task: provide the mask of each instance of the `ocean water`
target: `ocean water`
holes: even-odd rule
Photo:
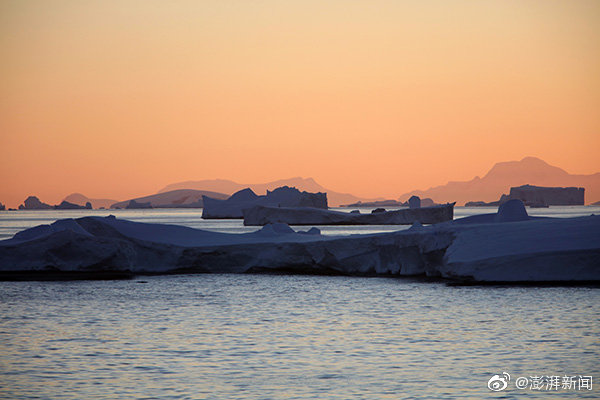
[[[0,211],[0,240],[8,239],[21,230],[41,224],[50,224],[58,219],[67,218],[78,218],[91,215],[98,216],[114,215],[117,217],[139,222],[158,223],[183,225],[195,228],[230,233],[240,233],[256,231],[258,227],[243,225],[243,220],[202,220],[202,209],[141,209],[137,210],[38,210],[16,211]],[[534,216],[571,217],[600,214],[600,206],[561,206],[557,207],[527,209],[528,213]],[[408,229],[408,225],[372,225],[370,226],[316,226],[326,235],[341,235],[386,232]],[[454,213],[455,219],[473,215],[497,212],[497,207],[455,207]],[[363,213],[370,213],[373,208],[333,208],[334,210],[349,212],[354,209],[358,209]],[[306,230],[310,227],[304,226],[292,227],[297,230]],[[387,208],[391,210],[398,208]]]
[[[540,287],[457,287],[402,279],[256,275],[185,275],[142,278],[124,281],[35,282],[0,282],[0,399],[391,399],[414,398],[439,399],[523,398],[598,398],[600,394],[600,291],[594,288]],[[518,377],[573,376],[579,384],[579,376],[592,376],[592,389],[517,389],[514,382]],[[488,381],[497,374],[509,373],[508,389],[497,393],[488,390]]]
[[[0,399],[400,399],[405,398],[456,399],[508,398],[600,398],[600,289],[591,287],[459,287],[408,279],[307,276],[241,275],[182,275],[178,276],[144,277],[123,281],[34,282],[0,282]],[[242,232],[256,230],[235,220],[202,221],[199,210],[97,210],[91,211],[48,211],[0,212],[0,239],[9,237],[19,230],[61,218],[112,214],[135,221],[173,223],[225,232]],[[553,207],[527,210],[533,215],[576,216],[600,212],[600,207]],[[532,388],[533,377],[574,377],[572,388]],[[325,234],[369,233],[405,227],[322,227]],[[493,392],[487,386],[492,376],[510,374],[505,391]],[[493,208],[455,208],[456,217],[496,211]],[[581,377],[592,377],[592,391],[581,386]],[[528,378],[528,385],[522,390],[514,385],[518,378]]]

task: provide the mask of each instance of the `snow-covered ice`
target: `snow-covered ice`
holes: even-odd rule
[[[255,232],[242,234],[218,233],[174,225],[139,223],[110,217],[89,217],[59,220],[49,225],[41,225],[18,233],[11,239],[0,241],[0,273],[24,271],[127,271],[135,274],[184,272],[240,273],[273,271],[302,273],[365,275],[429,275],[466,282],[578,282],[600,281],[600,216],[533,219],[523,214],[522,204],[514,203],[477,221],[469,218],[428,226],[416,222],[408,230],[370,235],[324,236],[315,228],[296,232],[285,223],[270,224]]]
[[[445,253],[444,261],[439,267],[439,272],[443,277],[480,282],[539,282],[600,280],[600,216],[589,217],[545,219],[498,223],[463,225],[456,232],[456,237]]]
[[[322,236],[316,227],[304,232],[296,232],[284,224],[268,225],[253,233],[239,234],[217,233],[173,225],[149,224],[117,219],[113,217],[86,217],[77,219],[60,220],[50,225],[40,226],[20,232],[11,239],[0,242],[0,271],[44,270],[75,271],[130,271],[134,273],[163,273],[181,270],[196,272],[237,273],[277,270],[318,273],[363,274],[423,274],[434,253],[450,244],[451,234],[437,233],[424,237],[422,232],[411,233],[397,232],[386,234],[339,236]]]

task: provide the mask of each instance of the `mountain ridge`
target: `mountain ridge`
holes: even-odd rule
[[[108,209],[114,203],[118,200],[102,198],[102,199],[89,198],[83,194],[75,192],[65,197],[63,200],[77,205],[84,206],[89,201],[94,209],[98,209],[102,207]]]
[[[436,202],[447,202],[456,201],[458,205],[463,205],[469,201],[482,201],[489,202],[499,200],[501,195],[509,192],[510,188],[527,184],[539,186],[574,187],[584,187],[586,191],[585,195],[587,204],[600,200],[600,173],[585,175],[570,174],[561,168],[549,164],[540,158],[528,156],[518,161],[507,161],[495,163],[489,171],[481,178],[477,176],[468,181],[450,181],[444,185],[439,185],[423,190],[415,190],[405,193],[399,197],[400,201],[404,201],[413,195],[432,198]]]
[[[326,192],[329,206],[338,206],[342,204],[348,204],[360,201],[368,201],[381,200],[382,198],[373,199],[363,198],[347,193],[336,192],[328,189],[319,184],[312,178],[293,177],[291,178],[277,180],[265,183],[251,184],[242,184],[231,180],[221,179],[211,179],[179,182],[168,185],[161,189],[158,193],[179,189],[185,189],[208,190],[231,195],[239,190],[250,187],[256,194],[265,194],[267,190],[271,191],[278,187],[285,186],[295,187],[300,190],[311,192]]]

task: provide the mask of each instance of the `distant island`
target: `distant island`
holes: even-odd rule
[[[406,207],[411,196],[420,196],[423,207],[439,204],[454,202],[458,205],[479,206],[498,206],[502,195],[513,189],[527,185],[532,187],[573,188],[580,188],[584,190],[589,204],[600,204],[600,173],[585,175],[573,175],[536,157],[525,157],[519,161],[501,162],[495,164],[483,178],[476,177],[469,181],[453,182],[423,190],[415,190],[405,193],[396,199],[374,198],[362,198],[349,193],[342,193],[330,190],[317,183],[314,179],[297,177],[256,184],[243,184],[231,180],[217,179],[178,182],[166,186],[157,193],[120,201],[104,198],[90,198],[80,193],[73,193],[65,197],[61,203],[54,206],[41,201],[36,197],[21,205],[19,209],[53,209],[88,208],[88,202],[93,209],[111,208],[203,208],[202,196],[223,200],[241,190],[249,188],[258,195],[262,195],[279,187],[287,186],[311,193],[326,193],[329,207]],[[507,198],[520,198],[528,205],[537,203],[522,196],[513,195],[509,193]],[[571,200],[566,203],[561,199],[560,204],[574,204]],[[0,210],[7,207],[0,204]],[[547,201],[538,202],[543,206]]]
[[[103,199],[90,198],[80,193],[72,193],[64,198],[63,201],[82,206],[84,206],[89,202],[94,209],[109,208],[113,204],[117,202],[117,200],[111,199],[107,199],[103,198]]]
[[[229,197],[227,194],[204,190],[184,189],[179,189],[136,198],[110,204],[110,208],[117,209],[166,208],[203,208],[203,196],[207,196],[212,198],[225,200]]]
[[[438,202],[449,202],[456,201],[459,206],[468,202],[476,200],[483,202],[496,202],[503,193],[507,193],[511,187],[518,187],[524,185],[531,185],[547,187],[584,187],[589,202],[595,202],[600,200],[600,173],[588,175],[579,175],[569,174],[565,170],[551,165],[536,157],[526,157],[519,161],[502,162],[495,164],[483,178],[476,177],[469,181],[455,182],[449,182],[445,185],[430,188],[426,190],[416,190],[403,194],[398,200],[405,201],[412,195],[431,198]]]
[[[186,189],[209,190],[230,195],[243,189],[249,188],[259,195],[283,186],[294,187],[301,191],[316,193],[320,192],[327,193],[327,197],[329,205],[335,207],[344,204],[354,203],[360,201],[371,201],[384,200],[381,198],[375,198],[371,199],[358,197],[347,193],[341,193],[330,190],[320,185],[312,178],[308,178],[294,177],[265,183],[253,184],[242,184],[230,180],[218,179],[191,181],[180,182],[168,185],[159,191],[159,193],[178,189]]]
[[[86,205],[82,206],[65,201],[63,201],[59,204],[53,206],[42,202],[35,196],[29,196],[24,202],[24,203],[17,208],[20,210],[63,210],[86,209],[92,209],[91,203],[86,203]]]
[[[380,200],[382,201],[364,202],[360,201],[355,203],[343,205],[340,207],[349,207],[347,208],[358,207],[372,208],[381,207],[409,207],[409,201],[402,202],[395,200]],[[429,207],[433,206],[437,204],[431,198],[420,199],[420,207]]]

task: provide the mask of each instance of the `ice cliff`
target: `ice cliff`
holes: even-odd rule
[[[520,201],[484,218],[459,220],[424,227],[417,223],[405,231],[370,235],[324,236],[315,228],[297,233],[285,224],[270,224],[253,233],[239,234],[216,233],[181,226],[139,223],[110,217],[89,217],[59,220],[50,225],[41,225],[18,233],[11,239],[0,242],[0,275],[7,278],[16,273],[26,277],[34,271],[41,273],[125,271],[134,274],[191,272],[228,273],[267,272],[362,275],[422,275],[445,278],[465,282],[583,282],[600,281],[600,216],[534,219],[524,214]]]
[[[301,191],[292,187],[284,186],[268,192],[263,196],[258,196],[249,188],[238,191],[226,200],[221,200],[203,196],[203,201],[204,205],[202,217],[207,219],[226,218],[243,218],[243,214],[242,210],[256,206],[293,207],[306,207],[327,209],[327,197],[326,193],[312,193]]]
[[[584,205],[585,188],[579,187],[544,187],[527,185],[516,187],[511,187],[509,195],[501,195],[500,204],[511,199],[517,199],[523,201],[527,205]]]
[[[262,225],[279,222],[291,225],[408,225],[418,222],[422,224],[433,224],[452,220],[454,203],[423,208],[415,208],[387,211],[380,209],[373,210],[370,214],[362,214],[356,211],[351,213],[304,207],[281,207],[255,206],[243,210],[244,225]]]

